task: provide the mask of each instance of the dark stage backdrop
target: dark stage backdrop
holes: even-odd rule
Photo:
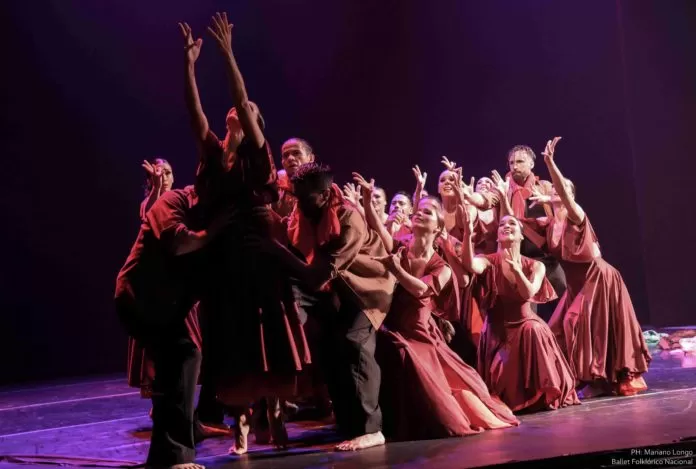
[[[173,163],[178,187],[191,182],[197,160],[183,102],[183,49],[176,22],[186,20],[205,41],[197,69],[204,107],[214,129],[223,134],[224,116],[230,104],[222,62],[205,29],[216,9],[226,10],[235,24],[234,45],[251,96],[261,106],[268,124],[268,137],[276,154],[285,137],[304,136],[345,182],[352,169],[374,178],[390,192],[414,189],[410,167],[417,163],[429,173],[429,190],[434,192],[441,154],[462,163],[466,175],[485,176],[492,169],[504,170],[506,150],[516,144],[529,144],[540,153],[548,137],[564,136],[556,155],[562,169],[578,185],[578,197],[596,228],[606,258],[624,274],[642,324],[689,324],[696,302],[691,286],[696,256],[690,241],[696,231],[692,200],[694,171],[691,132],[696,121],[696,5],[692,1],[522,1],[272,0],[182,2],[126,0],[70,0],[34,2],[16,1],[2,4],[10,13],[5,28],[1,171],[3,175],[2,207],[6,224],[0,235],[4,253],[0,271],[3,339],[0,343],[1,383],[125,370],[126,340],[112,308],[114,279],[136,236],[143,179],[140,161],[162,155]],[[541,159],[536,169],[546,176]]]

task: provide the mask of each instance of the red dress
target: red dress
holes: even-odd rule
[[[152,384],[154,380],[155,372],[154,365],[147,352],[139,342],[133,338],[129,336],[128,345],[128,361],[127,372],[128,386],[141,389],[141,396],[145,398],[150,398],[152,391]],[[198,316],[199,312],[198,304],[196,304],[186,318],[185,323],[191,338],[200,351],[202,348],[202,339]],[[147,202],[147,198],[141,203],[140,214],[141,221],[146,222],[146,214],[144,209]]]
[[[546,228],[547,244],[551,253],[559,260],[565,273],[568,288],[558,305],[549,323],[564,351],[579,383],[589,383],[595,380],[604,380],[613,385],[619,394],[633,394],[648,389],[641,375],[647,371],[651,357],[635,314],[631,299],[620,273],[600,256],[597,238],[586,215],[581,225],[575,225],[566,220],[558,222],[554,219]]]
[[[554,289],[545,277],[539,291],[530,301],[523,298],[517,291],[513,283],[505,277],[502,267],[502,256],[497,253],[484,256],[492,264],[477,280],[474,293],[486,315],[478,352],[478,370],[493,395],[498,395],[514,412],[548,410],[580,403],[575,390],[575,379],[555,337],[546,323],[531,310],[531,302],[542,303],[555,299]],[[534,261],[522,255],[522,267],[527,278],[531,280]]]
[[[382,372],[380,404],[384,415],[384,430],[388,437],[400,440],[425,439],[467,435],[498,428],[504,428],[520,424],[512,412],[504,403],[489,394],[485,384],[474,368],[464,363],[460,357],[449,348],[431,316],[435,299],[445,287],[440,279],[443,272],[448,266],[437,253],[428,261],[403,258],[402,267],[429,286],[427,293],[418,299],[401,287],[396,288],[390,310],[378,337],[377,356]]]

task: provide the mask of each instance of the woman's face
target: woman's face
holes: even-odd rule
[[[438,192],[442,198],[452,197],[455,195],[456,175],[453,171],[446,170],[441,173],[439,178],[438,185]]]
[[[492,187],[492,181],[488,178],[482,178],[480,179],[479,179],[476,185],[476,192],[483,193],[489,193]]]
[[[383,189],[377,188],[372,192],[371,202],[377,213],[380,214],[385,212],[386,204],[386,195]]]
[[[502,242],[509,241],[507,242],[522,241],[522,232],[520,223],[515,217],[505,215],[499,222],[498,237],[498,241]]]
[[[172,167],[169,163],[157,163],[156,168],[160,170],[162,175],[162,190],[167,191],[171,190],[173,185],[174,179]]]
[[[440,208],[437,202],[429,198],[420,200],[417,209],[412,219],[412,225],[414,229],[420,229],[430,233],[436,233],[442,229],[441,223]]]

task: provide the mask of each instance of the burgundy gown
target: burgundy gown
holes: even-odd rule
[[[581,225],[553,219],[546,228],[547,242],[550,251],[560,262],[565,273],[568,288],[558,305],[549,323],[564,351],[579,384],[600,380],[610,383],[618,394],[629,395],[646,390],[647,386],[641,375],[647,371],[651,357],[635,314],[631,299],[620,273],[600,256],[597,237],[586,215]]]
[[[155,374],[154,364],[144,347],[134,338],[129,337],[128,344],[127,378],[129,387],[140,388],[142,398],[150,398],[152,393],[152,385]],[[199,310],[197,303],[191,310],[185,320],[186,327],[192,340],[200,351],[202,348],[202,337],[198,318]],[[140,212],[141,221],[146,222],[146,217],[145,207],[147,202],[147,198],[141,203]]]
[[[540,289],[531,301],[524,299],[518,292],[512,282],[505,277],[502,267],[503,259],[500,253],[484,255],[491,265],[478,277],[474,293],[486,315],[485,321],[478,352],[478,370],[492,394],[501,398],[514,412],[527,411],[549,410],[580,403],[575,390],[575,380],[569,365],[548,325],[531,310],[531,302],[542,303],[555,299],[555,293],[549,281],[545,277]],[[531,279],[535,261],[522,256],[522,267],[527,278]]]
[[[492,429],[509,427],[520,424],[509,408],[497,398],[490,395],[485,384],[474,368],[464,363],[460,357],[448,347],[441,333],[431,316],[434,306],[434,299],[447,286],[442,284],[441,275],[448,266],[436,252],[429,261],[402,258],[402,267],[429,286],[428,292],[418,299],[400,286],[395,291],[391,307],[378,337],[377,356],[382,372],[380,399],[384,417],[384,430],[387,437],[399,440],[426,439],[468,435]]]

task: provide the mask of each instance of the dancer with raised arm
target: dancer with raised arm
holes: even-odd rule
[[[536,160],[536,156],[533,150],[525,145],[516,145],[508,152],[507,161],[509,170],[505,177],[509,182],[507,197],[512,207],[514,217],[521,222],[524,236],[521,247],[523,256],[538,260],[545,265],[546,277],[551,283],[558,297],[562,296],[566,289],[564,273],[557,259],[549,253],[543,236],[536,232],[534,219],[550,214],[545,205],[536,203],[532,197],[536,194],[548,194],[552,185],[547,181],[540,180],[533,172]],[[463,186],[465,200],[481,210],[487,210],[499,204],[501,199],[495,191],[484,193],[474,192],[473,184]],[[552,314],[551,303],[547,306],[539,305],[546,319]],[[533,305],[536,311],[537,305]]]
[[[158,158],[152,162],[144,161],[142,165],[147,174],[145,197],[140,207],[140,219],[142,223],[148,223],[147,213],[160,196],[172,189],[174,178],[172,167],[166,159]],[[128,362],[127,373],[129,386],[139,388],[141,393],[141,397],[148,399],[152,398],[152,384],[154,380],[155,372],[154,365],[149,353],[134,337],[129,337],[128,352]],[[191,339],[200,351],[202,340],[198,317],[198,306],[196,303],[187,316],[185,323]],[[149,415],[152,417],[152,408]]]
[[[367,227],[365,219],[351,202],[345,201],[328,168],[314,163],[301,166],[292,181],[298,198],[297,208],[289,221],[288,234],[292,245],[305,259],[300,259],[276,240],[256,238],[249,241],[260,245],[300,282],[302,297],[301,306],[320,324],[322,339],[320,359],[334,407],[338,431],[349,439],[338,445],[337,450],[350,451],[384,444],[381,411],[379,405],[380,370],[374,358],[376,334],[389,308],[396,279],[375,257],[384,257],[387,253],[378,235]]]
[[[444,230],[444,219],[440,203],[434,197],[421,198],[412,220],[413,234],[406,238],[394,239],[380,222],[371,204],[364,204],[368,224],[380,237],[393,254],[377,258],[396,278],[398,283],[391,306],[383,327],[379,332],[377,354],[383,374],[380,394],[387,436],[399,440],[427,439],[469,435],[487,430],[505,428],[520,424],[510,409],[498,399],[490,395],[485,384],[474,368],[467,365],[449,347],[431,315],[437,307],[435,301],[455,279],[449,266],[435,251],[434,241]],[[359,174],[354,173],[355,182],[362,188],[364,201],[370,198],[374,183],[367,183]]]
[[[231,217],[223,211],[204,229],[196,228],[196,217],[193,209],[197,202],[197,196],[193,187],[189,186],[181,190],[170,190],[163,194],[148,211],[137,238],[125,263],[118,275],[116,283],[115,302],[120,319],[128,334],[144,346],[152,358],[155,371],[152,396],[153,406],[153,428],[146,466],[153,468],[195,469],[202,467],[195,464],[194,415],[194,401],[201,356],[187,329],[185,320],[201,291],[201,251],[222,231]]]
[[[593,397],[613,392],[619,395],[633,395],[646,390],[647,386],[642,376],[647,371],[651,358],[633,307],[630,296],[620,273],[602,258],[597,237],[585,212],[576,201],[574,184],[563,176],[555,160],[555,147],[562,137],[556,137],[548,142],[543,155],[553,183],[555,197],[550,199],[553,204],[554,217],[538,220],[545,236],[551,253],[560,261],[565,272],[568,288],[556,309],[549,324],[562,346],[575,375],[582,397]]]
[[[208,288],[200,302],[210,324],[204,330],[205,353],[215,357],[212,366],[220,400],[229,406],[237,408],[235,445],[230,450],[238,455],[247,452],[249,425],[248,404],[263,396],[274,396],[268,407],[268,416],[273,443],[278,447],[286,447],[287,439],[280,399],[293,397],[299,393],[301,372],[311,359],[289,281],[272,265],[264,262],[260,254],[244,245],[244,236],[252,234],[266,240],[285,233],[280,228],[280,217],[269,207],[278,200],[276,173],[269,146],[264,134],[264,123],[257,105],[250,101],[232,49],[232,27],[224,13],[213,16],[213,25],[207,29],[217,44],[225,63],[234,107],[226,114],[227,134],[223,142],[211,131],[201,106],[195,81],[194,66],[202,40],[194,41],[188,25],[181,25],[187,51],[186,94],[193,130],[201,148],[201,158],[196,183],[203,199],[203,208],[208,217],[229,207],[235,208],[236,218],[230,227],[210,249]]]
[[[531,310],[531,302],[541,303],[553,299],[555,294],[545,275],[544,263],[521,256],[522,224],[512,216],[501,217],[498,232],[498,253],[475,256],[472,242],[473,222],[467,211],[459,207],[459,222],[465,234],[462,249],[462,262],[465,268],[478,275],[474,294],[486,316],[478,351],[478,370],[492,394],[501,398],[514,412],[527,411],[549,410],[579,403],[574,384],[574,376],[554,336],[546,323]],[[503,203],[508,200],[501,194]]]

